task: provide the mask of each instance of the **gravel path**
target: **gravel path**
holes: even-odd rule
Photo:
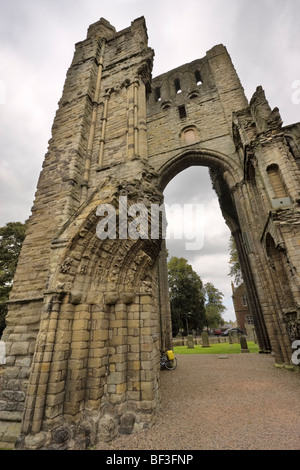
[[[157,421],[153,427],[134,435],[121,436],[109,443],[101,443],[97,449],[111,450],[300,450],[300,373],[274,368],[274,358],[268,355],[250,354],[227,355],[227,359],[220,359],[218,355],[178,355],[178,365],[175,371],[162,370],[162,402]]]

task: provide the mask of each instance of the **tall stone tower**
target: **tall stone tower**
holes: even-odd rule
[[[284,364],[291,364],[292,340],[299,338],[299,196],[300,124],[283,128],[278,109],[271,110],[262,89],[258,88],[249,104],[226,48],[222,45],[215,46],[202,58],[152,79],[153,50],[148,47],[147,31],[143,17],[133,21],[131,26],[119,32],[103,18],[89,27],[86,39],[77,44],[52,129],[52,135],[39,180],[35,199],[10,298],[6,329],[3,336],[7,352],[6,369],[1,381],[0,412],[0,442],[27,449],[57,449],[84,448],[99,441],[111,439],[118,433],[131,433],[153,424],[159,408],[160,394],[160,351],[172,347],[165,246],[161,226],[153,216],[152,207],[162,208],[164,187],[179,172],[192,165],[208,165],[224,217],[236,240],[251,312],[254,319],[261,350],[274,353],[275,360]],[[146,212],[146,224],[141,223],[133,236],[129,233],[128,224],[137,224],[142,207]],[[99,236],[99,226],[111,220],[115,236]],[[106,218],[112,208],[112,219]]]

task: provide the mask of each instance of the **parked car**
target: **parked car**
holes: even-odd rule
[[[214,329],[213,333],[215,334],[213,335],[217,335],[217,336],[222,334],[222,330],[220,329]]]
[[[235,331],[241,334],[244,334],[243,331],[239,330],[241,329],[235,328],[232,328],[228,329],[220,334],[222,335],[220,336],[227,336],[229,335],[229,331],[233,332]]]

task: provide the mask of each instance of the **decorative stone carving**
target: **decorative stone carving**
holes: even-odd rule
[[[69,272],[73,263],[74,260],[71,258],[67,258],[61,266],[60,271],[61,273],[65,274]]]

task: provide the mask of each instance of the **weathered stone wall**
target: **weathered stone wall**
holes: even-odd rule
[[[247,214],[248,222],[247,235],[249,256],[258,291],[270,342],[276,360],[288,364],[291,360],[291,344],[292,340],[289,334],[289,323],[299,317],[299,276],[297,275],[299,259],[299,250],[298,245],[299,231],[297,222],[299,215],[299,185],[300,177],[295,155],[291,152],[288,140],[289,130],[282,127],[282,122],[278,109],[271,110],[262,90],[259,86],[248,107],[234,115],[234,131],[239,149],[244,156],[244,165],[245,173],[244,192],[249,209]],[[274,176],[270,174],[270,168],[276,168],[276,176],[285,192],[278,197],[274,183]],[[297,145],[295,138],[292,145],[295,149]]]
[[[150,96],[147,108],[147,118],[149,161],[154,168],[161,168],[166,162],[170,162],[179,152],[193,150],[192,144],[198,143],[200,148],[218,152],[239,163],[239,159],[232,140],[232,113],[247,106],[247,102],[244,92],[227,51],[222,44],[211,49],[204,58],[182,66],[158,77],[153,80],[152,85],[153,92]],[[175,81],[180,80],[180,92],[176,93]],[[158,101],[155,91],[160,88],[160,98]],[[185,113],[180,117],[181,106],[185,108]],[[198,73],[201,77],[201,84],[198,79]],[[204,160],[202,165],[207,165]]]

